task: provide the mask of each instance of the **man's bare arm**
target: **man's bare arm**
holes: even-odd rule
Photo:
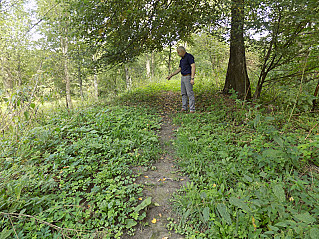
[[[196,69],[195,64],[194,62],[192,65],[191,63],[191,82],[190,82],[193,86],[194,84],[194,78]]]
[[[179,73],[180,71],[181,73],[181,67],[180,67],[166,78],[168,79],[169,81],[171,77]]]
[[[195,63],[194,63],[192,64],[191,65],[191,78],[194,79],[196,67],[195,68]]]

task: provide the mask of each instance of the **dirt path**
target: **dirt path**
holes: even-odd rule
[[[167,218],[176,218],[173,212],[170,200],[174,192],[175,192],[187,183],[190,180],[185,176],[180,174],[175,162],[176,161],[175,154],[172,143],[174,139],[174,127],[169,116],[171,104],[168,102],[163,104],[163,122],[162,127],[159,133],[159,138],[161,145],[163,154],[160,160],[153,165],[150,170],[145,171],[145,168],[141,167],[137,168],[136,171],[141,174],[135,183],[143,184],[144,186],[143,195],[144,193],[144,199],[148,197],[152,197],[152,202],[147,211],[147,215],[143,222],[138,226],[134,236],[125,236],[124,239],[132,238],[133,239],[180,239],[185,238],[182,236],[170,231],[166,228],[168,222]],[[148,226],[143,226],[146,222]]]

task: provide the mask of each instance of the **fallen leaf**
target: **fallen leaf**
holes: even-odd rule
[[[148,176],[144,176],[146,178],[150,178]]]
[[[156,218],[153,218],[153,220],[151,221],[154,225],[157,221]]]
[[[162,214],[161,213],[157,214],[160,216],[158,217],[162,217]]]
[[[185,179],[181,178],[180,181],[183,181]]]
[[[257,227],[255,223],[255,219],[252,215],[252,222],[255,232]]]
[[[142,198],[138,198],[138,200],[142,200]]]

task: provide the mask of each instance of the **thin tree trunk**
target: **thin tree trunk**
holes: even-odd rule
[[[98,80],[96,71],[95,70],[94,79],[93,77],[94,91],[94,97],[97,101],[99,96],[98,91]]]
[[[168,71],[169,75],[171,71],[171,57],[172,53],[171,55],[172,51],[172,46],[170,43],[169,47],[169,51],[168,66]]]
[[[256,89],[254,93],[254,94],[253,98],[255,99],[259,98],[262,90],[263,85],[266,79],[266,77],[269,71],[269,68],[272,66],[270,65],[266,71],[267,64],[267,60],[268,61],[272,50],[273,40],[272,40],[269,47],[267,54],[265,57],[264,64],[262,67],[261,73],[260,73]]]
[[[10,97],[13,90],[13,77],[9,70],[5,66],[6,63],[7,65],[6,59],[4,57],[1,59],[0,65],[1,69],[0,67],[1,72],[0,70],[1,74],[2,72],[3,84],[4,88],[6,97],[8,98]]]
[[[68,55],[67,57],[68,49],[68,38],[66,37],[61,37],[61,45],[64,61],[64,74],[66,85],[66,102],[67,108],[72,109],[73,107],[72,101],[71,98],[71,92],[70,85],[71,85],[69,73],[68,66]]]
[[[83,93],[83,84],[82,77],[81,68],[82,67],[78,66],[78,75],[79,87],[81,100],[83,101],[84,98]]]
[[[238,97],[242,99],[251,99],[251,94],[250,83],[247,72],[246,59],[245,55],[244,34],[244,0],[232,0],[231,19],[231,27],[230,50],[230,54],[228,66],[225,83],[223,91],[226,94],[228,94],[230,89],[234,89],[238,93]]]
[[[259,98],[262,90],[263,85],[266,79],[267,75],[272,67],[273,64],[276,57],[276,55],[273,56],[271,62],[272,63],[268,63],[269,60],[275,43],[278,35],[278,32],[281,20],[281,14],[280,14],[277,21],[275,30],[272,34],[272,39],[270,43],[269,47],[265,56],[264,62],[262,68],[261,73],[260,73],[257,85],[253,98],[255,99]],[[268,65],[268,69],[267,67]]]
[[[7,99],[8,98],[11,96],[13,89],[13,81],[9,74],[6,74],[3,80],[5,91]]]
[[[129,90],[130,92],[132,84],[132,80],[129,74],[129,69],[127,65],[125,63],[124,67],[125,73],[126,82],[126,86],[127,90]]]
[[[66,97],[67,107],[71,109],[73,108],[73,106],[71,98],[71,94],[70,85],[71,85],[70,80],[68,69],[68,63],[67,59],[65,59],[64,68],[65,73],[66,87]]]
[[[319,80],[315,90],[314,95],[316,98],[318,96],[319,88]],[[316,109],[317,105],[317,101],[315,98],[313,101],[313,106],[312,110],[314,111]]]
[[[150,78],[151,74],[150,58],[150,55],[148,54],[146,54],[146,70],[147,78]]]
[[[17,74],[18,72],[18,77],[17,86],[19,86],[19,88],[22,84],[22,76],[21,61],[21,57],[19,53],[18,54],[18,67],[17,72],[18,70]]]
[[[153,81],[155,75],[154,70],[155,70],[154,67],[155,69],[154,62],[154,54],[152,51],[151,56],[151,77]]]

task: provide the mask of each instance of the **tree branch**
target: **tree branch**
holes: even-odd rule
[[[26,36],[33,28],[42,22],[47,14],[56,7],[60,4],[59,2],[57,3],[46,12],[39,21],[32,25],[32,27],[28,29],[25,33],[22,38]]]
[[[67,228],[63,228],[55,225],[53,224],[40,219],[34,216],[29,215],[25,214],[14,213],[10,213],[0,212],[0,215],[5,215],[10,217],[10,216],[18,218],[21,216],[34,219],[44,224],[54,228],[57,230],[60,230],[62,233],[63,229],[65,231],[82,232],[84,231],[73,229]],[[68,238],[72,238],[67,236],[66,236]]]

